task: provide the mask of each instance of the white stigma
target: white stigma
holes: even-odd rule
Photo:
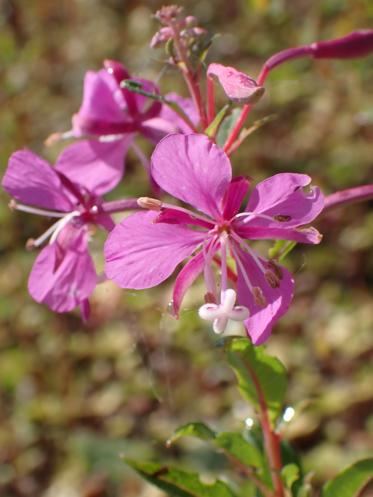
[[[221,293],[221,304],[215,304],[211,303],[205,304],[199,308],[199,316],[203,319],[209,321],[213,321],[213,329],[215,333],[220,334],[225,331],[230,319],[236,321],[245,321],[249,316],[249,310],[243,306],[235,306],[236,298],[236,293],[233,289],[229,288]]]

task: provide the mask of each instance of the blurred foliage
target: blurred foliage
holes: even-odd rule
[[[168,449],[164,443],[178,425],[199,419],[219,430],[230,430],[256,419],[253,411],[241,400],[215,337],[194,313],[204,288],[197,284],[187,297],[187,307],[178,323],[165,313],[171,283],[150,291],[124,293],[108,282],[98,287],[93,300],[93,318],[85,327],[77,314],[57,315],[33,302],[27,293],[27,276],[36,254],[24,251],[24,241],[45,229],[49,222],[7,209],[8,197],[1,192],[0,285],[0,496],[5,497],[155,497],[161,495],[123,466],[118,454],[137,459],[173,460],[205,473],[207,479],[225,467],[222,460],[190,438]],[[359,458],[373,454],[372,332],[373,216],[366,203],[326,214],[317,224],[325,239],[319,247],[297,246],[287,262],[296,275],[297,291],[293,308],[277,326],[268,348],[285,363],[290,372],[288,402],[296,410],[294,420],[283,424],[282,430],[305,459],[305,471],[314,470],[313,480],[319,484]],[[164,1],[112,0],[2,0],[0,19],[0,141],[0,159],[2,172],[12,151],[27,146],[53,161],[61,145],[46,149],[42,142],[51,132],[69,130],[71,116],[79,107],[85,70],[99,68],[103,58],[122,59],[134,74],[158,79],[165,92],[173,88],[185,92],[179,77],[171,70],[163,70],[164,54],[149,50],[148,41],[157,27],[151,15]],[[287,171],[308,172],[326,193],[372,180],[373,99],[373,63],[369,58],[353,61],[295,61],[275,70],[268,81],[266,94],[251,116],[252,122],[272,114],[277,115],[249,137],[234,157],[236,172],[249,175],[257,181],[272,173]],[[339,36],[373,24],[373,3],[369,0],[190,0],[182,2],[189,13],[197,16],[210,31],[219,33],[207,59],[232,65],[254,76],[267,56],[288,46]],[[145,194],[147,178],[133,155],[129,157],[124,182],[113,196]],[[93,242],[101,266],[100,241]]]

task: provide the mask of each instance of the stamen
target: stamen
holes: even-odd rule
[[[262,263],[259,258],[255,253],[245,242],[240,236],[236,233],[232,231],[231,235],[234,239],[244,251],[246,251],[254,260],[258,267],[262,272],[264,274],[266,270],[266,269]]]
[[[146,209],[156,211],[160,211],[163,205],[161,201],[160,200],[148,197],[139,197],[137,201],[138,206],[144,209]]]
[[[268,260],[267,262],[268,266],[273,272],[277,277],[280,280],[282,280],[283,276],[283,272],[280,266],[279,266],[272,260]]]
[[[65,216],[62,220],[60,220],[59,224],[54,231],[50,239],[49,243],[51,244],[55,242],[58,236],[64,227],[75,217],[78,217],[82,214],[78,211],[73,211]]]
[[[65,213],[37,208],[18,203],[13,198],[9,203],[9,208],[13,210],[17,210],[33,214],[42,215],[42,216],[51,217],[62,218],[67,214]]]
[[[264,275],[267,282],[274,290],[280,286],[280,282],[279,278],[275,275],[275,273],[270,270],[267,270]]]
[[[162,203],[162,207],[168,208],[182,212],[186,213],[192,217],[199,219],[207,223],[213,227],[215,223],[210,219],[197,213],[185,208],[167,203]]]
[[[215,278],[214,273],[212,267],[213,254],[217,239],[215,238],[210,240],[210,244],[207,251],[206,248],[209,242],[203,244],[203,254],[205,263],[204,266],[204,277],[206,286],[208,293],[209,293],[215,296],[217,293]]]
[[[265,307],[267,304],[267,302],[262,290],[260,287],[253,287],[252,292],[254,299],[255,304],[259,307]]]
[[[41,236],[36,239],[29,239],[26,244],[26,247],[29,249],[38,247],[54,233],[59,227],[63,220],[64,219],[60,219],[49,227]]]
[[[267,215],[258,213],[250,212],[244,212],[242,213],[236,214],[235,219],[239,218],[243,218],[243,222],[246,223],[255,218],[259,218],[268,220],[273,222],[274,217]]]

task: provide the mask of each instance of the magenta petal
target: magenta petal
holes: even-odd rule
[[[157,223],[180,224],[189,225],[200,226],[204,227],[210,230],[214,228],[214,223],[205,221],[202,219],[193,216],[193,212],[189,213],[177,209],[167,208],[162,208],[160,212],[153,221]]]
[[[87,244],[87,235],[82,229],[69,246],[62,249],[56,242],[45,247],[40,253],[36,259],[31,272],[28,283],[28,288],[31,295],[37,302],[46,304],[51,309],[56,312],[66,312],[71,310],[83,303],[92,293],[97,283],[97,278],[92,259],[88,251]]]
[[[243,73],[236,70],[235,68],[214,63],[213,63],[208,66],[207,75],[210,76],[214,76],[218,78],[219,82],[229,99],[241,103],[252,103],[257,101],[264,93],[264,87],[258,85],[254,79]]]
[[[199,120],[199,114],[191,98],[184,98],[180,96],[175,92],[172,92],[165,95],[166,99],[177,104],[184,112],[188,117],[194,126],[198,126]],[[191,133],[192,131],[189,125],[186,124],[185,121],[168,106],[167,105],[163,105],[160,117],[173,124],[175,128],[175,131],[179,131],[184,134]]]
[[[176,279],[173,292],[172,309],[175,316],[178,318],[181,304],[186,292],[193,283],[202,272],[205,264],[205,259],[202,251],[195,256],[188,261],[188,262],[179,273]]]
[[[238,255],[252,286],[260,288],[266,301],[266,305],[262,306],[255,303],[252,293],[245,281],[241,268],[237,264],[237,286],[238,300],[240,304],[246,306],[250,312],[250,316],[245,322],[246,329],[252,341],[255,345],[259,345],[266,341],[270,335],[273,327],[277,320],[287,312],[293,297],[294,285],[294,281],[290,273],[283,267],[279,266],[282,273],[282,277],[279,287],[274,289],[267,282],[263,274],[256,264],[251,255],[237,248]],[[265,265],[266,261],[261,259],[262,263]]]
[[[225,192],[231,180],[231,165],[229,159],[225,153],[209,140],[207,136],[199,134],[184,135],[180,134],[174,134],[166,137],[158,144],[152,156],[151,170],[152,176],[159,186],[167,192],[181,200],[214,217],[221,217],[221,203]]]
[[[193,252],[204,240],[205,234],[180,226],[161,223],[153,223],[154,217],[158,214],[153,212],[140,212],[129,216],[116,226],[107,239],[104,250],[106,263],[105,270],[107,277],[113,280],[122,288],[141,289],[152,287],[164,281],[174,270],[176,266]]]
[[[117,125],[124,123],[126,121],[124,112],[125,104],[123,96],[118,87],[116,90],[116,83],[113,77],[108,73],[105,68],[97,72],[89,71],[85,75],[83,101],[79,111],[74,120],[74,131],[78,134],[87,132],[84,122],[98,122],[113,123]],[[94,133],[93,128],[88,131]]]
[[[5,190],[17,200],[25,204],[35,206],[42,208],[67,212],[71,210],[72,205],[58,175],[48,163],[32,152],[28,150],[21,150],[12,154],[9,160],[8,167],[2,179],[2,185]]]
[[[324,197],[320,190],[316,187],[312,187],[308,192],[302,189],[310,184],[311,179],[308,175],[292,173],[279,173],[263,181],[256,186],[251,194],[246,210],[258,214],[263,214],[273,217],[280,216],[282,227],[298,226],[306,224],[314,220],[322,210],[324,206]],[[258,225],[272,225],[272,221],[256,217],[247,224]],[[274,219],[275,227],[278,227],[279,222]]]
[[[291,228],[260,226],[245,225],[241,223],[239,227],[234,226],[236,233],[241,237],[250,240],[258,240],[262,239],[275,240],[283,240],[294,241],[299,243],[316,244],[320,243],[322,239],[322,235],[314,227],[304,228]]]
[[[224,196],[223,203],[223,207],[224,211],[223,214],[224,218],[228,220],[232,218],[239,210],[246,194],[248,190],[250,183],[248,179],[243,177],[235,177],[231,182]]]
[[[72,181],[84,187],[91,192],[97,195],[101,195],[111,190],[119,183],[122,178],[124,170],[124,159],[134,135],[128,135],[120,139],[106,142],[95,140],[83,140],[75,143],[65,148],[59,157],[56,165],[56,169],[61,172]]]

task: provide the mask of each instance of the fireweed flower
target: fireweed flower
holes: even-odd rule
[[[22,150],[14,153],[10,158],[8,167],[2,180],[2,186],[13,198],[10,204],[14,209],[49,217],[57,220],[44,234],[27,242],[28,248],[37,248],[49,239],[49,244],[44,247],[36,259],[29,277],[28,288],[31,295],[37,302],[46,304],[52,310],[58,312],[67,312],[80,305],[84,319],[88,317],[89,311],[88,299],[97,284],[97,277],[93,262],[88,249],[89,238],[94,227],[98,226],[110,231],[114,226],[112,219],[101,210],[102,199],[100,195],[111,189],[112,180],[108,183],[103,172],[92,167],[87,175],[84,164],[80,169],[80,182],[75,182],[76,168],[64,162],[58,161],[55,168],[32,152],[27,150]],[[68,174],[73,171],[72,177]]]
[[[229,319],[243,321],[254,344],[261,344],[267,339],[276,320],[286,312],[292,299],[294,282],[289,272],[274,261],[263,258],[254,251],[247,240],[280,239],[315,244],[320,242],[322,236],[313,228],[301,228],[319,214],[325,204],[319,188],[302,189],[311,183],[308,175],[288,173],[278,174],[258,184],[252,192],[245,210],[239,213],[241,205],[248,191],[249,181],[242,177],[232,179],[231,165],[228,156],[204,135],[195,134],[185,135],[175,134],[165,137],[157,146],[152,157],[151,173],[161,188],[175,197],[195,207],[199,212],[149,199],[140,199],[138,204],[151,210],[130,215],[114,228],[105,245],[106,275],[123,288],[140,289],[152,287],[164,281],[185,258],[192,256],[177,276],[173,293],[173,311],[177,316],[184,294],[197,277],[203,272],[207,290],[206,303],[199,310],[200,318],[212,321],[215,332],[224,332]],[[227,260],[229,253],[235,261],[237,277],[228,266]],[[218,264],[221,270],[220,283],[216,282],[213,264]]]
[[[190,132],[191,130],[183,120],[159,101],[155,101],[120,86],[122,81],[130,79],[140,84],[142,89],[150,93],[158,94],[159,90],[153,82],[144,79],[132,78],[124,66],[118,62],[109,60],[104,62],[105,67],[97,72],[89,71],[85,75],[82,105],[77,113],[73,117],[71,130],[58,136],[66,138],[75,137],[83,140],[67,147],[62,154],[62,158],[70,163],[75,163],[76,150],[79,150],[79,160],[93,167],[108,167],[115,177],[118,169],[123,175],[125,157],[131,145],[145,168],[149,168],[148,162],[134,142],[135,137],[140,134],[155,144],[166,135],[175,131]],[[165,96],[177,103],[186,110],[192,122],[197,122],[197,116],[190,99],[184,99],[173,93]]]

